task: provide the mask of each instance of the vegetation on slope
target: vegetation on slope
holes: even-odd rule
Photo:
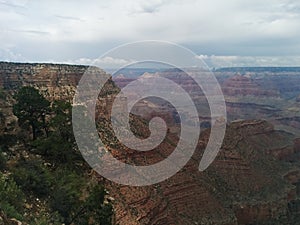
[[[71,104],[67,102],[57,101],[50,103],[33,87],[22,87],[15,96],[14,112],[18,119],[20,129],[16,137],[1,137],[0,152],[0,219],[0,223],[10,224],[15,218],[25,224],[41,225],[72,224],[78,225],[101,224],[111,224],[113,212],[112,206],[107,197],[107,192],[99,182],[88,175],[89,170],[76,146],[71,125]]]

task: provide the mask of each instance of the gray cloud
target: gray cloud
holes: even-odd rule
[[[300,56],[285,56],[287,57],[279,56],[220,56],[210,55],[212,56],[204,55],[200,55],[197,57],[201,59],[210,67],[220,68],[223,67],[250,67],[254,65],[257,66],[261,66],[265,67],[269,66],[273,67],[282,66],[300,66]]]
[[[45,31],[39,30],[18,30],[10,29],[10,31],[20,33],[25,33],[39,35],[47,35],[50,33]]]
[[[3,8],[0,5],[0,28],[1,32],[0,39],[0,48],[22,55],[26,60],[35,61],[75,61],[84,58],[93,59],[98,57],[111,48],[123,43],[140,40],[149,39],[167,40],[184,45],[200,55],[217,55],[263,57],[263,56],[276,57],[283,56],[289,58],[300,55],[300,2],[295,0],[247,0],[243,1],[237,0],[205,0],[201,1],[193,0],[182,1],[178,0],[145,0],[137,1],[133,0],[123,1],[119,0],[105,1],[92,0],[88,2],[67,0],[37,1],[15,0],[13,1],[2,1]],[[258,62],[249,60],[253,63]]]
[[[71,20],[79,21],[82,21],[82,19],[78,17],[66,16],[59,15],[56,15],[54,16],[60,19]]]
[[[0,5],[2,5],[15,8],[19,8],[23,9],[27,8],[25,6],[27,2],[27,1],[20,2],[18,3],[13,3],[16,1],[9,1],[11,2],[5,1],[0,1]]]

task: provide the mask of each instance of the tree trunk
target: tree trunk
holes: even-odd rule
[[[32,139],[35,140],[36,140],[36,128],[34,124],[35,123],[31,123],[32,131]]]

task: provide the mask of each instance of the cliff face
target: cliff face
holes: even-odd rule
[[[9,91],[13,91],[17,90],[20,86],[33,86],[39,89],[43,93],[51,100],[58,99],[71,100],[74,94],[75,89],[81,77],[88,67],[84,66],[64,65],[54,64],[38,64],[16,63],[10,63],[0,62],[0,88]]]
[[[76,87],[81,77],[87,68],[86,66],[60,65],[54,64],[39,64],[17,63],[0,62],[0,114],[2,116],[0,133],[5,134],[16,133],[18,128],[17,124],[17,120],[12,111],[12,107],[14,103],[13,95],[21,86],[35,86],[45,97],[51,101],[56,100],[63,100],[72,101]]]
[[[295,134],[300,136],[300,125],[299,123],[300,113],[299,109],[300,105],[299,97],[300,93],[300,80],[299,71],[287,70],[278,68],[270,73],[266,68],[262,70],[258,68],[256,72],[255,68],[245,72],[240,68],[236,70],[220,72],[221,71],[214,72],[217,78],[223,91],[226,103],[228,121],[233,121],[239,119],[264,119],[272,122],[278,128]],[[201,90],[194,81],[183,72],[176,70],[158,71],[160,75],[172,80],[181,86],[190,94],[201,113],[201,121],[207,123],[209,120],[210,111],[205,97]],[[123,87],[134,79],[132,78],[120,77],[116,76],[115,83]]]
[[[267,88],[260,85],[261,81],[258,79],[252,79],[249,77],[238,74],[227,74],[225,77],[217,73],[218,78],[225,96],[245,96],[268,97],[279,97],[280,93],[278,92],[280,91],[273,88]],[[181,85],[184,89],[190,93],[192,93],[199,90],[199,88],[195,82],[182,71],[174,71],[170,71],[160,72],[158,73],[162,76],[168,78],[177,83]],[[123,87],[134,80],[134,78],[127,78],[123,76],[115,76],[114,80],[118,86]]]
[[[274,97],[279,96],[279,93],[273,90],[266,90],[262,89],[259,85],[254,82],[249,78],[245,76],[237,75],[233,76],[228,79],[226,79],[222,85],[222,88],[225,95],[232,96],[236,96],[240,95],[244,96],[249,95],[257,96],[261,96],[265,97],[274,96]]]
[[[294,148],[293,137],[286,133],[274,130],[272,125],[264,121],[251,121],[232,122],[228,127],[222,149],[217,158],[205,172],[198,172],[198,163],[209,137],[209,130],[204,131],[201,136],[198,147],[193,158],[180,172],[167,180],[158,184],[146,187],[128,187],[108,182],[107,186],[113,198],[116,211],[116,220],[121,224],[221,224],[264,224],[269,221],[273,220],[275,224],[281,224],[278,220],[284,216],[288,220],[289,211],[288,204],[297,198],[296,187],[300,177],[299,168],[291,166],[280,161],[273,157],[274,151],[281,147],[288,145]],[[153,152],[146,155],[147,162],[153,162],[153,158],[161,158]],[[141,162],[145,157],[135,155],[134,159],[135,163]],[[122,154],[124,158],[133,158],[125,149]],[[159,147],[160,152],[169,148],[166,143]]]

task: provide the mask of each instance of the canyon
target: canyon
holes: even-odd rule
[[[98,173],[92,173],[94,178],[104,181],[114,207],[116,224],[136,225],[185,224],[296,224],[300,217],[300,107],[300,69],[248,68],[227,68],[213,71],[220,83],[225,97],[228,116],[228,124],[221,150],[212,165],[202,173],[197,169],[210,135],[210,119],[208,106],[204,96],[198,86],[181,71],[164,71],[154,72],[172,80],[183,87],[193,98],[197,107],[202,113],[200,117],[202,130],[195,153],[190,161],[175,175],[159,184],[143,187],[133,187],[116,184],[103,178]],[[28,64],[0,62],[0,94],[4,96],[0,100],[1,125],[0,134],[18,133],[17,118],[12,114],[13,96],[21,86],[34,86],[50,101],[59,100],[72,101],[78,82],[86,70],[86,66],[52,64]],[[100,137],[104,139],[111,153],[121,161],[139,165],[152,164],[165,158],[171,153],[179,139],[178,122],[173,109],[168,105],[152,100],[146,100],[135,109],[137,113],[133,115],[133,129],[142,136],[148,136],[147,121],[158,114],[167,120],[174,130],[169,132],[166,139],[154,150],[143,153],[137,152],[127,148],[113,139],[109,116],[115,93],[121,88],[137,78],[125,75],[121,76],[117,74],[99,97],[97,107],[97,119]],[[147,117],[140,119],[140,114]],[[100,71],[105,75],[106,71]]]

